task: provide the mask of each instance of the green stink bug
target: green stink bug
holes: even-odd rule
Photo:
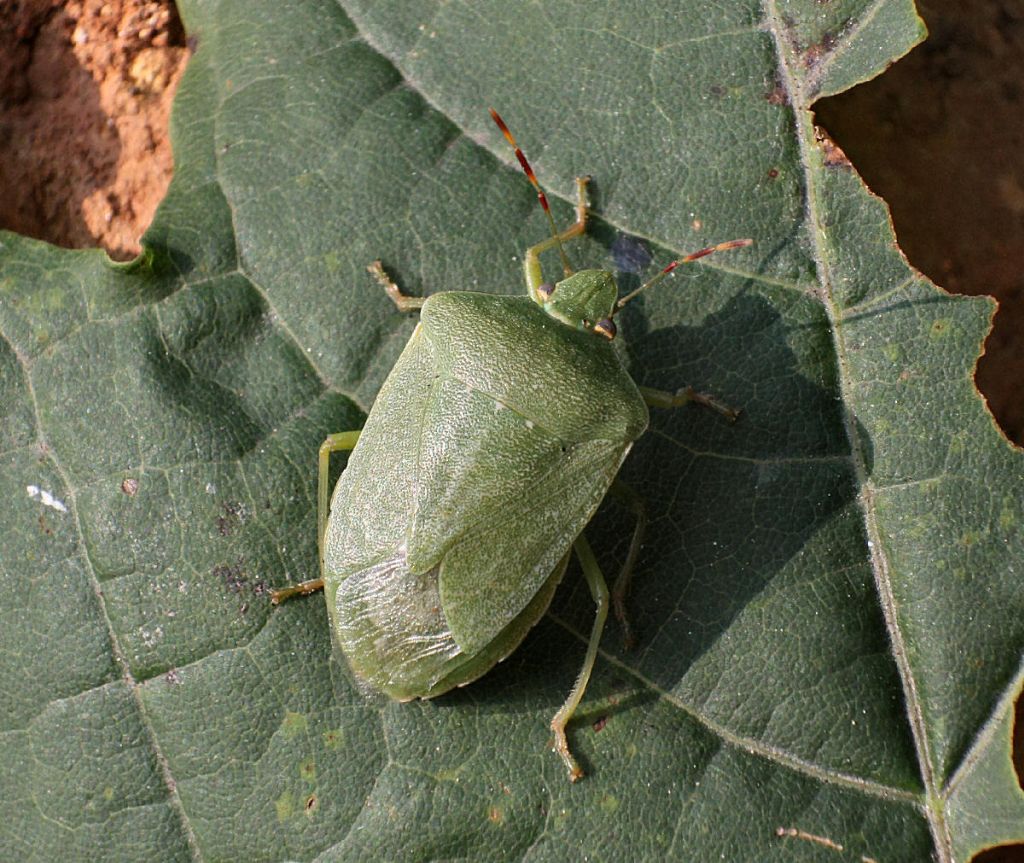
[[[572,691],[551,722],[555,746],[574,782],[584,774],[569,749],[565,729],[589,681],[609,605],[609,590],[582,531],[610,489],[619,491],[637,514],[637,526],[625,564],[610,597],[628,638],[623,601],[645,518],[637,497],[614,479],[623,460],[648,423],[648,406],[673,407],[697,400],[735,418],[727,408],[688,389],[673,394],[637,387],[612,347],[615,316],[627,302],[680,265],[717,251],[749,245],[750,239],[721,243],[676,260],[635,291],[620,299],[612,272],[601,270],[572,271],[562,243],[586,231],[586,178],[577,179],[576,222],[559,233],[535,174],[500,116],[491,113],[536,191],[552,233],[525,253],[526,296],[502,296],[462,291],[439,292],[424,299],[404,296],[377,262],[368,268],[401,311],[421,310],[420,322],[382,387],[362,430],[330,435],[319,450],[318,527],[321,578],[273,593],[273,602],[323,588],[334,638],[356,676],[396,699],[430,698],[473,681],[511,653],[545,612],[575,550],[597,608],[584,662]],[[539,254],[553,247],[559,251],[566,278],[553,285],[543,281]],[[331,452],[352,451],[328,507],[328,469]]]

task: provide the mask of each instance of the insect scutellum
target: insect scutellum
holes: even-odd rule
[[[549,315],[571,327],[592,332],[610,340],[615,338],[617,331],[613,318],[630,301],[643,291],[657,283],[679,266],[717,252],[752,245],[752,239],[733,240],[704,248],[676,259],[639,287],[620,299],[613,272],[606,270],[591,269],[573,272],[562,242],[584,234],[588,215],[586,188],[590,177],[576,177],[577,192],[576,221],[562,232],[558,231],[546,196],[531,166],[506,124],[494,109],[490,109],[490,115],[513,149],[519,163],[533,187],[550,226],[551,236],[528,250],[524,262],[528,293]],[[565,278],[557,283],[543,282],[538,254],[552,247],[558,247]]]

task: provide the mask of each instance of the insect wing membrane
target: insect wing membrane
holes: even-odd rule
[[[462,653],[453,638],[441,609],[436,569],[417,574],[410,571],[402,553],[389,560],[362,569],[342,581],[333,600],[341,612],[335,632],[338,644],[357,675],[397,698],[410,698],[424,693],[425,682],[432,682],[442,675],[447,664]]]

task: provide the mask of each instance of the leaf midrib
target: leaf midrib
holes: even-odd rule
[[[922,705],[899,623],[888,558],[884,553],[874,500],[874,490],[864,456],[864,447],[851,411],[846,411],[843,421],[850,448],[850,459],[858,489],[858,503],[862,512],[872,571],[893,657],[902,687],[911,734],[925,793],[924,810],[940,863],[953,863],[952,839],[940,807],[935,805],[941,796],[928,755],[927,736]],[[837,377],[843,404],[854,404],[847,350],[841,324],[842,318],[833,301],[833,269],[824,243],[825,223],[819,214],[813,153],[814,131],[809,99],[799,75],[791,68],[783,38],[783,23],[777,7],[777,0],[764,0],[765,12],[776,48],[781,84],[789,92],[805,185],[805,217],[808,239],[822,291],[821,302],[828,319],[836,357]]]

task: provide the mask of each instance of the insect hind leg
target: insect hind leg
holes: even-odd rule
[[[584,772],[570,751],[566,734],[566,726],[579,704],[587,687],[596,658],[609,607],[609,592],[601,570],[585,537],[581,534],[574,543],[573,547],[580,561],[583,572],[597,607],[584,661],[574,686],[565,702],[550,722],[554,736],[554,748],[568,768],[570,781],[574,782],[583,777]]]

